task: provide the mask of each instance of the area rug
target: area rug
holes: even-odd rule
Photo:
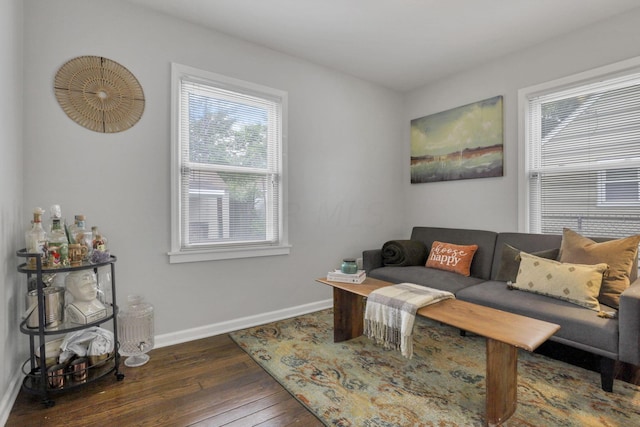
[[[457,329],[422,318],[417,318],[414,331],[414,357],[409,360],[392,350],[384,350],[365,337],[333,344],[333,315],[331,309],[231,333],[232,339],[327,426],[355,427],[394,426],[482,426],[484,422],[485,400],[485,339],[471,334],[463,338]],[[606,393],[600,387],[600,374],[536,354],[519,351],[518,378],[518,407],[506,426],[631,426],[640,424],[640,387],[616,380],[613,393]]]

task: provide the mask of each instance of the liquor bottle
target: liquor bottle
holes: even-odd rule
[[[75,239],[75,231],[77,230],[79,221],[79,215],[75,215],[74,218],[74,223],[71,225],[67,227],[67,231],[68,239],[70,244],[74,244],[77,243]]]
[[[74,224],[68,227],[69,235],[69,243],[82,243],[76,239],[76,235],[79,230],[84,230],[86,222],[85,220],[85,216],[81,214],[74,215]]]
[[[48,265],[50,268],[63,267],[69,266],[68,247],[68,242],[66,234],[62,227],[60,218],[52,218],[52,224],[48,247],[49,256]]]
[[[59,205],[54,205],[51,207],[52,221],[51,230],[48,244],[49,260],[48,264],[50,268],[67,267],[70,265],[68,253],[68,241],[67,236],[61,224],[61,213]]]
[[[26,251],[28,253],[37,254],[41,255],[41,261],[44,266],[45,262],[47,243],[47,235],[42,225],[42,215],[45,211],[39,207],[34,209],[32,227],[25,233]],[[27,260],[27,264],[29,268],[36,268],[37,262],[37,257],[29,257]]]
[[[85,215],[79,214],[74,217],[75,221],[73,225],[69,227],[69,239],[70,243],[77,243],[81,245],[86,248],[85,256],[82,259],[86,261],[90,259],[93,249],[93,235],[91,230],[87,230],[85,224]]]

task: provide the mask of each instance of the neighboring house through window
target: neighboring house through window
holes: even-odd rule
[[[173,63],[172,72],[172,248],[170,262],[183,262],[287,254],[288,250],[285,201],[286,185],[284,170],[285,128],[287,94],[282,91]]]
[[[636,59],[576,76],[522,90],[519,94],[521,117],[522,162],[524,166],[520,187],[521,226],[528,232],[553,234],[561,233],[564,226],[589,236],[621,237],[640,233],[640,60]]]
[[[631,206],[640,204],[640,168],[632,168],[621,170],[607,170],[600,172],[598,183],[598,206]]]

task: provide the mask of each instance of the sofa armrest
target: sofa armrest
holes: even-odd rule
[[[619,322],[619,360],[625,362],[635,365],[640,365],[640,278],[637,279],[621,294],[618,314]]]
[[[382,249],[374,249],[368,250],[363,251],[363,268],[367,274],[373,269],[383,267]]]

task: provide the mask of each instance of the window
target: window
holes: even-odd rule
[[[521,136],[524,142],[524,174],[521,183],[521,208],[525,213],[522,223],[529,232],[560,234],[565,226],[590,236],[621,237],[636,234],[640,228],[640,61],[634,60],[588,73],[520,91],[520,105],[523,112]]]
[[[285,92],[173,63],[172,70],[172,249],[169,262],[182,262],[289,254],[286,227],[284,161],[285,139],[284,134],[287,96]]]

